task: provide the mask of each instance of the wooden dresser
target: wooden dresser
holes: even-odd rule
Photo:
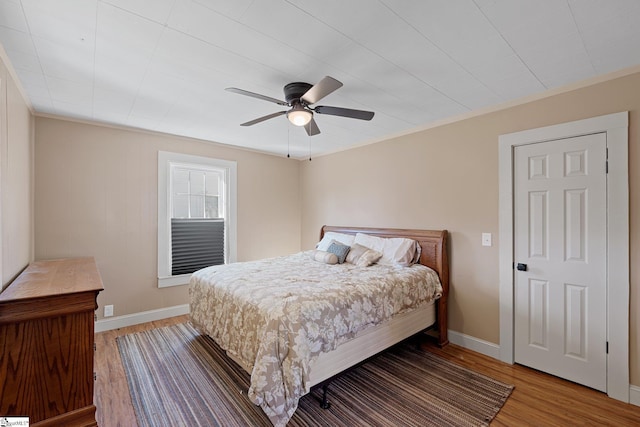
[[[33,262],[0,295],[0,416],[29,416],[30,426],[97,426],[93,401],[94,373],[93,369],[94,351],[94,326],[97,294],[104,289],[94,258],[71,258]]]

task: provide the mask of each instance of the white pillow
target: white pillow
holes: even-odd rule
[[[355,236],[353,235],[334,232],[326,232],[323,237],[321,241],[316,244],[316,250],[328,251],[327,250],[333,240],[346,245],[351,246],[354,242]]]
[[[362,233],[357,233],[355,237],[354,243],[358,244],[381,253],[383,253],[384,245],[384,239],[366,234]]]
[[[390,238],[386,240],[383,255],[385,254],[390,258],[391,258],[396,265],[405,266],[409,266],[416,263],[420,260],[421,248],[417,241],[405,238]]]
[[[392,265],[409,266],[419,261],[421,249],[415,240],[403,238],[383,238],[362,233],[357,233],[353,243],[361,245],[382,253],[382,257],[377,264]]]

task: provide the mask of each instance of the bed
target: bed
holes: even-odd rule
[[[191,322],[202,332],[210,336],[241,366],[251,374],[251,386],[248,392],[249,398],[263,409],[275,426],[286,425],[296,408],[298,399],[313,387],[325,384],[333,377],[393,345],[428,329],[442,347],[447,344],[447,301],[449,281],[447,250],[447,231],[323,226],[320,235],[321,243],[331,236],[354,236],[358,239],[373,239],[389,241],[408,239],[416,242],[415,265],[404,267],[381,262],[364,268],[347,263],[328,265],[313,259],[315,251],[305,251],[289,256],[206,268],[193,274],[190,283]]]

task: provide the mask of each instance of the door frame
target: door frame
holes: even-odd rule
[[[629,201],[628,178],[628,111],[586,119],[502,135],[499,136],[499,266],[500,300],[500,361],[514,364],[514,234],[513,229],[514,219],[513,190],[514,150],[516,146],[598,133],[606,133],[608,160],[607,189],[607,330],[608,351],[607,358],[607,396],[629,403]]]

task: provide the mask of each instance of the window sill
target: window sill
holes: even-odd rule
[[[172,276],[164,277],[158,277],[158,288],[162,288],[175,286],[186,285],[188,284],[191,276],[191,274],[185,274],[181,275]]]

